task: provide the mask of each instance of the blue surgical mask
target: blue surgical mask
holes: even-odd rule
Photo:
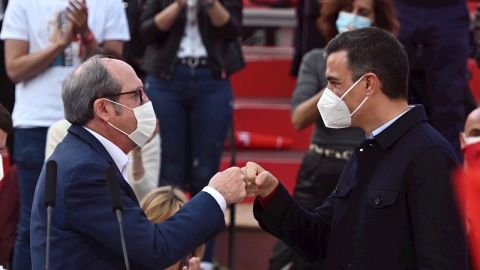
[[[342,33],[347,31],[361,28],[370,27],[373,23],[371,19],[367,17],[356,15],[352,13],[341,11],[337,19],[336,24],[337,29],[339,33]]]

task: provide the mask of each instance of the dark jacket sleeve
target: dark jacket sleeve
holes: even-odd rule
[[[199,193],[171,218],[159,224],[153,224],[148,220],[136,201],[132,200],[121,188],[121,198],[123,205],[123,222],[128,253],[131,263],[141,266],[140,269],[163,269],[173,264],[202,244],[216,233],[224,229],[224,220],[222,211],[212,196],[204,192]],[[91,164],[81,164],[72,172],[70,183],[66,189],[66,211],[68,222],[75,230],[103,246],[113,253],[122,255],[119,230],[115,215],[111,209],[110,199],[106,181],[104,176],[105,168],[99,165]],[[119,181],[125,181],[122,177]]]
[[[280,239],[308,260],[312,260],[317,259],[320,255],[325,253],[327,242],[327,237],[330,231],[331,217],[331,213],[333,206],[333,197],[330,196],[323,205],[316,209],[311,213],[307,211],[297,204],[282,185],[280,185],[274,196],[267,206],[264,208],[258,198],[254,201],[254,215],[262,228],[274,236]]]
[[[468,269],[466,239],[464,228],[454,196],[451,177],[452,170],[456,165],[455,159],[449,158],[439,147],[432,147],[422,153],[413,165],[413,171],[408,184],[408,204],[413,230],[416,256],[418,269]]]
[[[140,18],[140,27],[139,32],[140,36],[144,43],[148,44],[156,42],[160,42],[165,39],[169,32],[163,31],[157,27],[154,21],[154,18],[156,14],[163,10],[163,9],[159,0],[147,0],[143,8]]]
[[[241,36],[243,14],[242,16],[243,2],[240,0],[222,0],[220,1],[226,10],[230,13],[230,17],[228,21],[224,25],[214,28],[217,35],[222,37],[226,40],[235,40]]]
[[[297,80],[291,101],[292,109],[294,109],[299,106],[299,105],[313,96],[323,89],[327,83],[325,76],[325,61],[323,57],[323,50],[319,49],[315,49],[305,54],[302,60]]]

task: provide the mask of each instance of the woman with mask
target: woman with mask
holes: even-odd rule
[[[296,185],[294,189],[294,198],[304,207],[309,210],[321,205],[334,189],[344,166],[353,152],[354,148],[366,137],[360,129],[348,127],[348,121],[330,121],[338,116],[334,113],[327,122],[327,128],[319,113],[317,106],[327,84],[325,76],[326,65],[322,49],[314,49],[303,57],[295,89],[291,100],[292,108],[292,123],[297,130],[302,130],[315,123],[309,151],[304,155],[298,175]],[[399,27],[395,15],[392,2],[388,0],[326,0],[323,4],[317,26],[328,41],[342,32],[360,28],[374,26],[396,33]],[[275,264],[283,258],[288,258],[293,262],[292,269],[322,269],[322,263],[321,258],[313,263],[306,262],[292,252],[280,242],[275,248],[276,253],[271,261],[271,269],[280,269]],[[353,111],[346,115],[350,116],[355,112]],[[348,98],[347,94],[343,99]]]

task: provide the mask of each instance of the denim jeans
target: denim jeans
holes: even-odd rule
[[[44,161],[46,140],[47,128],[16,128],[14,131],[14,149],[15,147],[14,157],[17,167],[20,198],[20,216],[17,231],[17,236],[14,251],[12,268],[16,270],[31,270],[30,245],[30,218],[32,203],[37,181]]]
[[[193,195],[199,192],[204,186],[208,184],[209,180],[218,170],[225,137],[231,122],[232,112],[232,93],[230,84],[228,80],[217,80],[213,78],[209,69],[203,67],[191,68],[185,65],[179,64],[175,69],[170,80],[162,80],[148,75],[146,82],[146,92],[153,104],[155,112],[160,121],[161,147],[161,171],[160,175],[161,183],[164,183],[181,187],[189,186]]]
[[[160,185],[175,185],[189,190],[194,195],[207,185],[211,177],[218,171],[225,138],[232,119],[232,92],[229,80],[220,80],[213,78],[210,69],[206,67],[191,68],[186,65],[178,64],[173,71],[171,80],[164,80],[148,75],[146,81],[146,92],[153,104],[155,111],[160,123],[161,145],[161,162]],[[207,250],[203,260],[210,261],[213,253],[213,243],[207,245]]]

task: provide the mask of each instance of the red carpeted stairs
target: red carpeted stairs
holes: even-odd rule
[[[253,161],[258,163],[274,174],[289,190],[293,189],[298,169],[303,153],[308,147],[311,133],[311,129],[300,132],[294,130],[290,120],[290,99],[295,83],[295,78],[289,75],[291,58],[288,50],[279,49],[276,55],[272,51],[276,48],[268,48],[270,56],[265,52],[265,48],[247,48],[247,67],[232,77],[235,100],[234,105],[234,132],[247,132],[259,135],[265,135],[281,139],[285,144],[277,150],[274,144],[272,147],[261,146],[261,150],[254,145],[238,149],[237,154],[237,166],[242,166],[248,161]],[[222,169],[230,167],[230,154],[226,150],[222,162]],[[291,142],[289,146],[285,146],[286,141]],[[255,144],[253,137],[251,144]]]
[[[232,86],[234,90],[234,117],[233,122],[235,133],[247,133],[252,134],[251,146],[237,149],[236,166],[244,166],[247,161],[253,161],[259,164],[271,172],[291,191],[293,190],[302,156],[309,144],[311,132],[311,128],[301,132],[295,131],[290,120],[290,99],[295,83],[295,79],[289,75],[292,52],[292,48],[273,48],[243,47],[248,62],[246,68],[236,74],[232,78]],[[252,206],[253,198],[248,198],[242,203],[237,205],[236,225],[237,231],[235,269],[267,269],[272,247],[275,239],[260,229],[252,214]],[[227,265],[227,251],[228,237],[226,231],[218,237],[215,254],[216,259],[222,265]],[[230,167],[231,157],[227,147],[222,159],[221,170]],[[264,143],[257,143],[254,136],[274,138],[272,147],[267,147]],[[276,149],[279,137],[283,143],[281,149]],[[230,215],[226,214],[227,223]],[[284,144],[289,144],[287,148]]]

